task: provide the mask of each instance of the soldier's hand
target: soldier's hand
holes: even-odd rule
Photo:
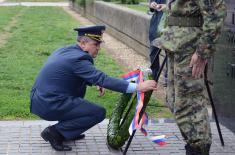
[[[166,4],[158,4],[155,9],[158,11],[164,11],[162,10],[166,9]]]
[[[151,2],[150,4],[150,8],[155,9],[156,9],[156,8],[158,4],[155,2]]]
[[[166,4],[159,4],[155,2],[151,2],[150,4],[150,8],[155,9],[153,10],[161,11],[165,9],[166,8]]]
[[[152,80],[149,80],[142,82],[137,85],[136,90],[142,92],[146,92],[150,90],[156,90],[157,89],[157,85],[156,81]]]
[[[191,68],[192,66],[192,77],[197,78],[195,79],[200,78],[201,78],[204,72],[205,67],[207,63],[207,60],[204,59],[199,56],[197,56],[199,55],[195,52],[192,57],[191,59],[190,66]]]
[[[99,96],[101,96],[101,97],[105,95],[105,88],[98,86],[97,85],[97,89],[99,92]]]

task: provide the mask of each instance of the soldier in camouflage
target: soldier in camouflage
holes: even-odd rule
[[[161,31],[161,36],[152,42],[153,45],[166,51],[168,58],[168,71],[167,98],[167,103],[174,114],[175,118],[183,137],[187,143],[185,147],[187,155],[208,155],[212,141],[208,113],[206,106],[209,102],[206,98],[203,74],[205,66],[215,50],[215,42],[217,39],[223,24],[226,13],[226,9],[224,0],[168,0],[167,5],[159,4],[156,6],[158,10],[163,10],[166,15],[165,26]]]

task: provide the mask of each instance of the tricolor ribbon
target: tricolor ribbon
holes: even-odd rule
[[[144,93],[142,92],[137,91],[137,104],[135,113],[134,118],[132,121],[131,126],[130,124],[129,131],[130,135],[132,134],[134,130],[139,129],[145,134],[143,135],[147,135],[147,133],[145,129],[143,129],[143,125],[147,123],[148,122],[148,118],[146,113],[144,113],[140,122],[139,124],[139,116],[143,106],[144,100]],[[144,81],[143,78],[143,72],[140,70],[137,70],[130,72],[122,76],[124,80],[125,80],[129,82],[134,82],[138,84]]]
[[[150,138],[151,141],[158,144],[158,145],[162,146],[166,144],[166,136],[165,135],[161,135],[159,136],[155,136]]]
[[[133,131],[137,129],[140,129],[142,133],[146,136],[148,135],[147,131],[143,128],[144,125],[148,125],[148,116],[146,112],[144,112],[140,121],[139,123],[140,113],[143,107],[144,101],[144,93],[142,92],[137,91],[137,102],[135,114],[133,119],[129,128],[129,134],[132,135]],[[138,84],[144,81],[143,76],[143,72],[140,70],[136,70],[131,72],[130,72],[122,76],[123,79],[129,82],[134,82]],[[166,144],[166,140],[165,135],[161,135],[163,136],[157,136],[149,138],[149,139],[158,144],[161,146]]]
[[[137,70],[130,72],[122,76],[123,79],[129,82],[133,82],[131,81],[136,82],[137,82],[138,78],[139,78],[140,70]]]

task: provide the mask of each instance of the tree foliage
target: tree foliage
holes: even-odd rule
[[[104,0],[102,1],[109,2],[113,2],[111,1],[116,2],[114,1],[119,2],[122,4],[139,4],[139,0]]]
[[[139,0],[121,0],[121,3],[124,4],[139,4]]]

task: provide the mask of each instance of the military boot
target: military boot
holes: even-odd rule
[[[72,148],[66,145],[63,145],[64,138],[57,130],[54,126],[51,126],[46,128],[41,132],[41,136],[45,141],[49,141],[52,147],[57,151],[71,151],[72,149]]]
[[[208,145],[208,149],[207,147],[205,152],[202,152],[197,149],[193,148],[187,144],[186,146],[185,144],[186,155],[209,155],[209,151],[210,147]]]

